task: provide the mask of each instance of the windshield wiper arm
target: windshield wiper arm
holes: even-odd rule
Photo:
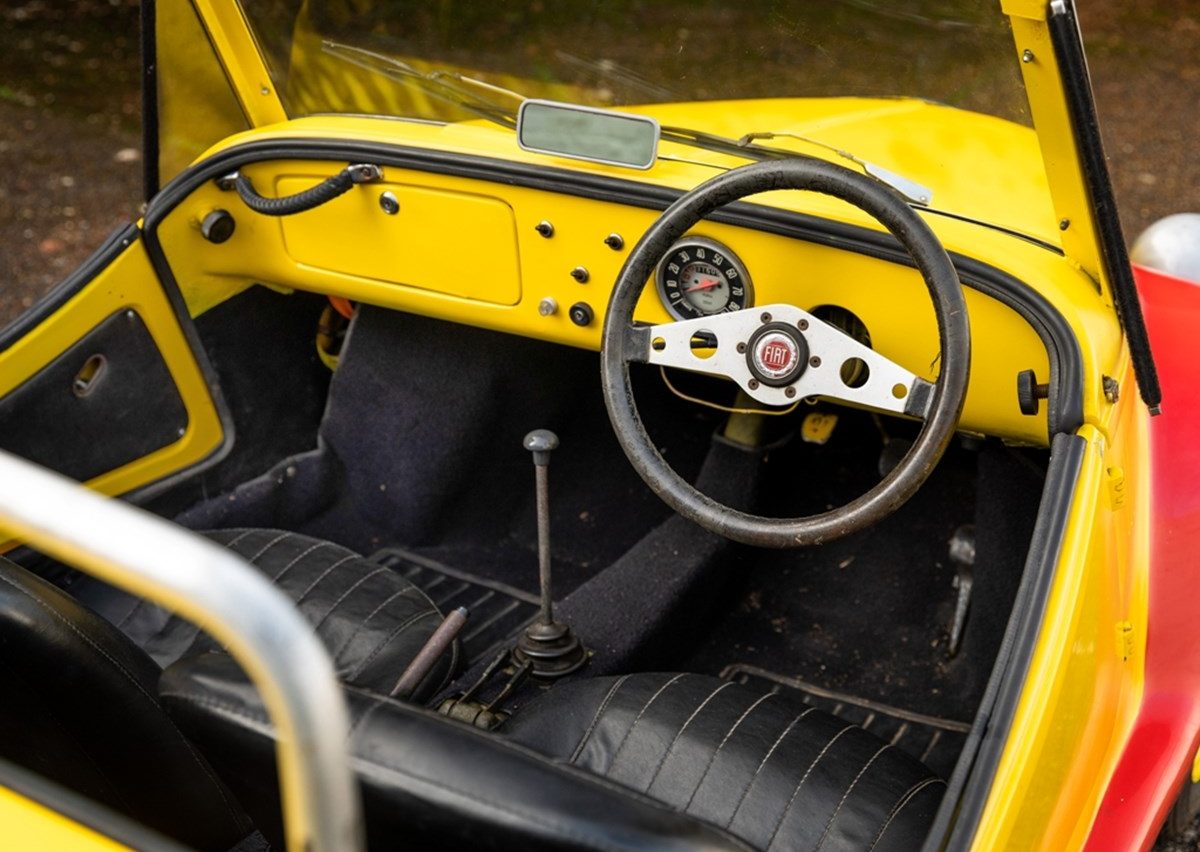
[[[933,194],[931,189],[904,176],[869,161],[863,159],[846,150],[810,137],[788,132],[751,132],[738,139],[737,145],[745,147],[752,146],[757,139],[791,138],[831,152],[858,165],[868,175],[895,189],[912,202],[926,206],[931,204]]]
[[[436,71],[427,74],[402,61],[377,52],[351,45],[325,40],[322,44],[322,50],[351,64],[401,83],[416,85],[432,97],[479,116],[510,130],[516,128],[516,117],[513,111],[474,98],[463,89],[446,82],[444,77],[463,82],[481,84],[487,88],[508,93],[507,91],[452,72]]]

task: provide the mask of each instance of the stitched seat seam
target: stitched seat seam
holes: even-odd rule
[[[733,686],[733,682],[727,682],[714,689],[708,696],[690,715],[676,733],[667,749],[657,765],[648,785],[643,790],[648,792],[668,760],[673,753],[676,746],[683,734],[692,722],[716,695],[728,687]]]
[[[350,679],[360,675],[373,660],[396,638],[415,623],[431,615],[440,615],[436,609],[427,609],[412,616],[390,632],[386,638],[346,677]]]
[[[596,728],[601,717],[611,700],[622,685],[629,678],[628,674],[617,679],[602,701],[578,744],[568,760],[573,765],[579,757]]]
[[[814,852],[819,852],[828,836],[831,828],[838,814],[867,770],[884,751],[892,746],[886,743],[875,752],[875,753],[859,771],[847,789],[825,825],[824,830]]]
[[[787,736],[800,721],[816,709],[815,707],[809,707],[793,719],[776,740],[760,762],[754,774],[744,787],[733,812],[723,827],[729,828],[735,820],[751,790],[758,780],[768,761]]]
[[[736,731],[753,710],[775,693],[766,693],[747,708],[728,731],[708,761],[687,802],[684,806],[684,811],[689,811],[690,807],[712,768],[718,755]]]
[[[776,824],[765,848],[769,852],[773,846],[776,839],[804,783],[825,755],[838,739],[856,726],[852,725],[847,725],[833,736],[809,766],[795,788]]]
[[[338,597],[334,602],[331,607],[314,626],[314,631],[318,630],[325,622],[347,598],[352,593],[363,584],[372,577],[382,572],[390,570],[384,567],[380,567],[365,575],[353,584]]]
[[[627,730],[606,769],[604,773],[606,775],[615,767],[623,750],[634,730],[652,704],[667,688],[684,677],[683,673],[676,675],[659,687],[657,691],[653,693],[640,710]]]
[[[301,594],[296,601],[297,606],[303,603],[306,597],[333,571],[337,568],[359,557],[352,553],[333,563],[322,572]]]
[[[892,810],[887,819],[877,833],[866,852],[872,852],[894,819],[907,804],[923,789],[933,784],[939,783],[946,784],[940,778],[930,777],[913,785],[900,799]]]

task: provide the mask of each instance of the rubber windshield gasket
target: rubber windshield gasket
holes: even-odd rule
[[[1021,580],[1010,618],[976,717],[921,852],[968,849],[973,842],[1003,750],[1011,732],[1017,708],[1028,674],[1045,612],[1088,443],[1078,435],[1055,435],[1038,514]]]
[[[1123,233],[1103,145],[1083,46],[1072,0],[1055,0],[1051,5],[1048,27],[1059,69],[1076,145],[1079,151],[1083,174],[1100,242],[1102,257],[1119,318],[1127,337],[1136,380],[1142,400],[1154,416],[1161,411],[1162,391]]]
[[[684,191],[621,179],[462,154],[374,143],[315,139],[279,141],[269,140],[248,142],[223,151],[179,173],[148,206],[142,227],[153,257],[162,253],[157,244],[157,228],[165,216],[202,183],[226,175],[250,163],[275,159],[331,160],[345,162],[365,161],[404,169],[469,178],[662,211],[681,196]],[[1073,433],[1083,422],[1083,365],[1080,345],[1065,318],[1043,295],[1008,273],[964,255],[949,253],[964,285],[1001,302],[1018,313],[1039,334],[1049,359],[1048,439],[1059,433]],[[710,215],[710,220],[829,246],[912,267],[906,252],[891,235],[852,225],[832,222],[810,215],[739,202]]]

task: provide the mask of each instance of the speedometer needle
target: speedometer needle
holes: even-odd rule
[[[706,290],[714,288],[720,285],[721,281],[718,279],[709,279],[709,280],[698,283],[690,287],[686,288],[685,292],[692,292],[702,290]]]

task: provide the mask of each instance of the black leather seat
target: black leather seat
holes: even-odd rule
[[[928,768],[865,731],[817,710],[701,675],[638,674],[560,684],[522,709],[496,733],[485,733],[417,708],[359,690],[347,690],[354,727],[350,745],[364,795],[370,848],[590,849],[653,849],[912,850],[922,843],[945,788]],[[187,659],[163,673],[162,701],[188,735],[206,750],[265,832],[278,842],[278,799],[273,780],[274,743],[256,694],[222,653]]]
[[[253,830],[248,817],[208,763],[161,708],[157,695],[160,667],[113,626],[58,589],[6,559],[0,559],[0,755],[201,851],[227,849]]]
[[[220,646],[191,624],[151,604],[82,574],[67,574],[66,592],[5,559],[0,559],[0,754],[198,849],[227,849],[253,829],[240,806],[207,762],[184,737],[157,701],[161,667]],[[299,535],[267,530],[233,530],[207,534],[250,560],[297,602],[329,649],[343,680],[386,694],[440,621],[440,613],[422,592],[392,570],[371,563],[340,546]],[[456,650],[442,658],[413,694],[415,701],[431,695],[451,676]]]
[[[422,591],[393,570],[368,561],[352,551],[334,543],[290,532],[264,529],[236,529],[205,532],[205,536],[233,550],[270,577],[275,585],[292,599],[314,627],[334,659],[339,678],[346,683],[389,695],[398,678],[441,621],[443,615]],[[157,606],[86,575],[76,574],[65,588],[70,594],[116,626],[164,668],[181,658],[220,647],[194,625]],[[458,663],[458,645],[433,668],[410,698],[415,701],[423,701],[444,686]]]
[[[930,769],[862,728],[810,707],[797,706],[779,694],[763,694],[709,677],[687,674],[643,674],[570,683],[551,690],[507,723],[503,732],[512,740],[616,782],[724,829],[762,850],[910,850],[920,847],[946,786]]]

